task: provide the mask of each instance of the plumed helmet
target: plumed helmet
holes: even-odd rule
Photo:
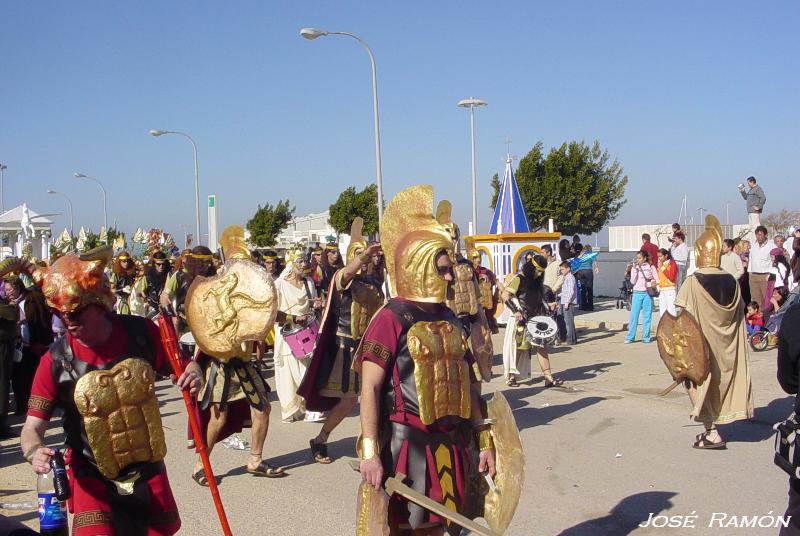
[[[362,236],[363,220],[361,217],[356,217],[351,225],[350,242],[347,248],[346,257],[346,263],[349,264],[355,257],[358,250],[365,250],[367,246],[366,239]]]
[[[441,252],[445,252],[452,257],[452,237],[448,229],[433,217],[433,191],[431,185],[416,185],[398,192],[385,209],[380,225],[381,243],[383,248],[391,286],[392,294],[414,301],[429,303],[445,303],[448,282],[437,272],[436,259]]]
[[[694,244],[695,256],[695,263],[697,268],[716,268],[720,267],[720,257],[722,250],[723,237],[720,224],[717,218],[710,214],[705,217],[705,229],[702,234],[698,237]]]

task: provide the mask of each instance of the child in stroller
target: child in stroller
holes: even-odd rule
[[[780,287],[773,290],[773,295],[771,301],[775,312],[767,317],[765,323],[765,329],[753,332],[748,338],[751,347],[756,351],[762,351],[777,346],[777,337],[782,319],[787,309],[800,300],[800,287],[795,287],[792,292],[787,292],[785,287]]]
[[[633,291],[633,286],[631,282],[631,273],[633,264],[629,263],[626,268],[625,274],[622,282],[622,286],[619,288],[620,292],[616,302],[616,309],[625,309],[630,310]]]

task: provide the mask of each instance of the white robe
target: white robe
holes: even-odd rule
[[[506,325],[503,348],[503,366],[505,379],[508,380],[513,375],[520,380],[525,380],[531,376],[531,365],[530,350],[518,350],[515,335],[517,322],[513,314],[509,314]]]
[[[282,419],[288,419],[293,416],[297,416],[305,410],[303,398],[296,394],[311,358],[299,359],[294,357],[289,346],[281,334],[280,328],[277,324],[274,331],[275,335],[274,354],[276,391],[280,402]],[[287,281],[283,275],[275,281],[278,297],[278,309],[285,314],[297,316],[307,316],[313,314],[313,300],[316,296],[316,292],[313,282],[308,281],[307,287],[312,298],[309,299],[306,290],[303,286],[299,288]]]

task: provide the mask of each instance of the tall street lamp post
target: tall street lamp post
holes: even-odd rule
[[[370,48],[361,38],[354,34],[346,32],[332,32],[314,28],[304,28],[300,30],[300,35],[309,40],[313,40],[323,36],[334,35],[341,35],[350,37],[354,39],[364,47],[368,54],[371,66],[372,76],[373,109],[374,123],[375,150],[376,170],[376,179],[378,202],[378,215],[380,220],[382,218],[383,210],[382,179],[381,151],[380,140],[379,115],[377,85],[376,65],[373,53]]]
[[[4,206],[3,183],[4,185],[4,171],[8,167],[0,162],[0,214],[5,213]]]
[[[77,172],[74,172],[72,176],[76,179],[87,179],[95,182],[100,188],[102,192],[103,202],[103,225],[107,232],[108,231],[107,218],[107,196],[106,191],[101,182],[97,179],[93,177]]]
[[[74,228],[73,211],[73,207],[70,198],[66,194],[52,190],[47,190],[47,194],[62,195],[66,200],[68,205],[70,221],[70,234],[71,238],[74,238]]]
[[[482,100],[471,97],[468,99],[461,100],[456,104],[460,107],[470,109],[471,150],[472,191],[472,212],[473,234],[477,234],[478,223],[477,220],[476,165],[476,149],[475,140],[474,117],[474,108],[487,106],[488,103]]]
[[[195,232],[196,240],[198,245],[202,244],[200,229],[199,176],[197,153],[197,149],[196,144],[192,137],[185,133],[180,131],[159,130],[153,129],[149,131],[150,135],[157,137],[167,134],[174,134],[183,136],[191,142],[193,148],[194,160],[195,192],[195,206],[196,218]]]

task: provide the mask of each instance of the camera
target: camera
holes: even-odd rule
[[[744,184],[740,183],[741,184],[738,184],[737,188],[741,191],[742,189],[743,191],[745,187]]]

